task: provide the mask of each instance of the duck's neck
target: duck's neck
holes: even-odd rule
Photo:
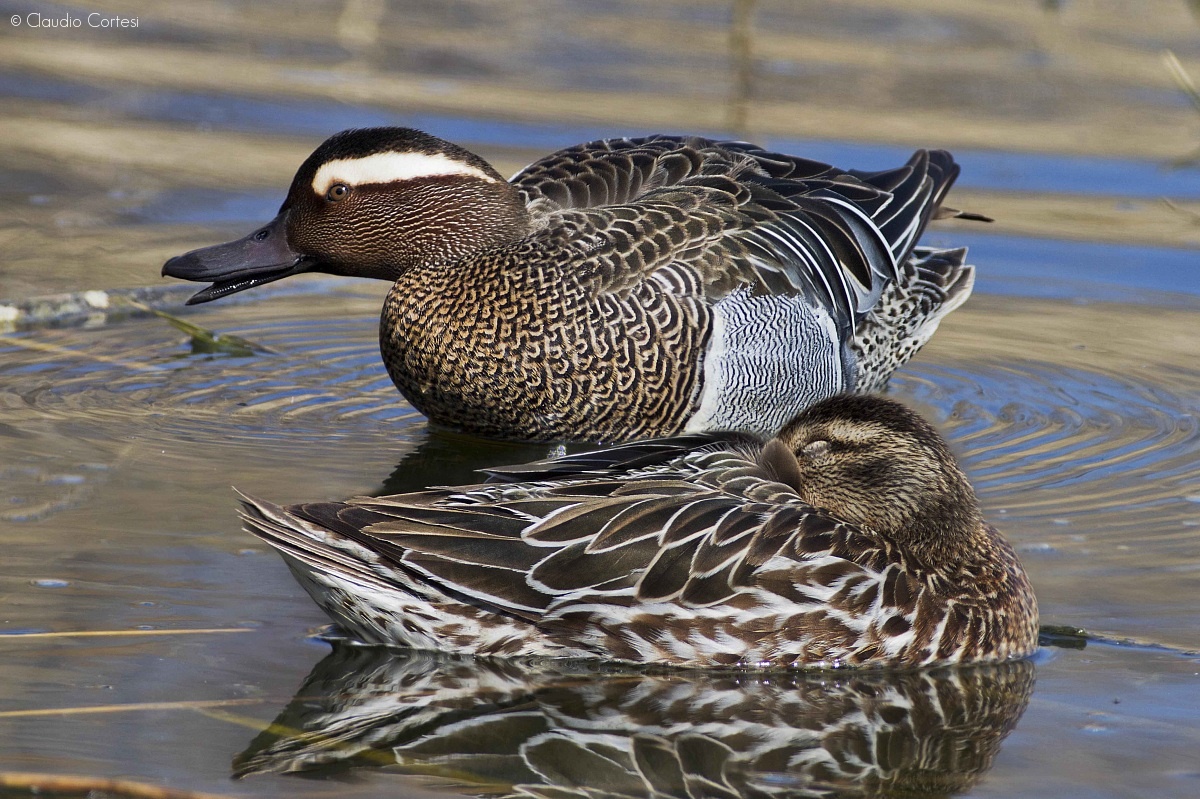
[[[533,225],[524,201],[512,185],[503,181],[465,180],[456,176],[443,176],[423,181],[423,185],[411,187],[391,205],[378,230],[366,228],[358,236],[359,247],[344,262],[328,264],[325,271],[335,274],[394,281],[413,269],[445,266],[490,251],[505,247],[529,234]]]
[[[902,528],[905,547],[926,564],[975,564],[988,560],[989,555],[986,537],[982,534],[984,523],[973,493],[963,494],[953,491],[928,502],[916,519]]]
[[[418,210],[411,220],[401,270],[420,265],[442,265],[456,262],[473,255],[504,247],[526,236],[532,225],[525,203],[513,186],[506,182],[472,181],[443,197],[433,196],[426,207]]]

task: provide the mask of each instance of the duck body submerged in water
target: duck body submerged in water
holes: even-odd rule
[[[294,274],[311,271],[392,280],[381,318],[381,350],[391,379],[411,404],[435,422],[482,435],[516,439],[616,441],[689,432],[732,430],[770,436],[804,407],[836,393],[874,391],[932,335],[943,316],[966,300],[974,280],[964,252],[914,246],[932,217],[985,218],[941,207],[960,169],[946,151],[919,151],[902,167],[882,172],[849,171],[741,143],[672,136],[602,140],[555,152],[505,181],[486,161],[460,147],[411,128],[349,130],[329,138],[301,165],[276,220],[241,240],[173,257],[163,268],[164,275],[213,283],[189,301],[202,303]]]
[[[909,408],[880,397],[843,395],[816,404],[767,441],[743,434],[699,434],[652,440],[492,472],[496,482],[393,496],[282,507],[244,497],[245,529],[277,548],[306,591],[354,638],[369,643],[481,655],[586,657],[686,667],[918,666],[1000,661],[1027,656],[1036,648],[1038,616],[1035,597],[1016,555],[996,530],[983,521],[973,490],[940,435]]]

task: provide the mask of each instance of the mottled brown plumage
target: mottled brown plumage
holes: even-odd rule
[[[803,411],[777,438],[764,443],[745,435],[698,435],[656,440],[495,471],[497,482],[396,496],[280,507],[249,498],[244,500],[247,529],[279,549],[306,589],[351,635],[368,642],[486,655],[556,655],[687,666],[911,666],[1004,660],[1028,655],[1036,647],[1037,609],[1032,589],[1011,547],[981,517],[972,489],[941,437],[917,415],[898,403],[876,397],[840,396]]]
[[[505,182],[484,160],[450,143],[409,128],[346,131],[327,140],[299,169],[277,220],[242,240],[176,257],[164,266],[165,275],[215,282],[192,300],[206,301],[299,272],[318,271],[394,281],[381,316],[381,348],[389,374],[408,401],[435,421],[484,435],[526,439],[628,440],[653,435],[732,429],[769,436],[800,409],[837,392],[876,389],[931,336],[941,318],[968,297],[974,276],[961,251],[914,247],[931,217],[965,215],[941,205],[959,169],[946,151],[918,151],[904,167],[877,173],[850,171],[740,143],[667,136],[597,141],[553,153]]]

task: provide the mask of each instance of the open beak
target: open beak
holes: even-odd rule
[[[167,260],[162,271],[162,275],[188,280],[202,282],[208,281],[212,284],[187,300],[188,305],[203,303],[302,272],[308,271],[316,264],[316,260],[293,251],[287,243],[286,228],[287,211],[283,211],[264,227],[245,237],[228,243],[198,249]]]

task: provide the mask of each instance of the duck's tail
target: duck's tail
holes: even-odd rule
[[[347,506],[343,503],[311,503],[307,505],[284,507],[239,492],[244,530],[269,544],[279,552],[301,586],[353,639],[370,644],[403,644],[432,649],[433,640],[414,630],[410,640],[398,640],[387,617],[406,604],[424,608],[428,604],[415,592],[406,590],[401,569],[378,554],[336,530],[345,524],[337,518],[337,511]],[[379,599],[385,600],[386,607],[379,607]]]
[[[946,150],[917,150],[904,166],[879,172],[866,172],[859,170],[848,170],[850,174],[869,184],[890,194],[890,200],[871,212],[873,220],[890,246],[897,263],[903,263],[913,256],[916,243],[932,219],[955,218],[987,222],[994,221],[989,217],[944,206],[943,201],[962,170]]]
[[[942,250],[918,246],[900,268],[900,279],[889,285],[875,308],[857,324],[851,346],[855,356],[857,374],[855,388],[856,392],[873,392],[882,390],[893,372],[907,361],[932,337],[943,317],[961,305],[970,296],[974,281],[974,267],[965,263],[966,248]]]

